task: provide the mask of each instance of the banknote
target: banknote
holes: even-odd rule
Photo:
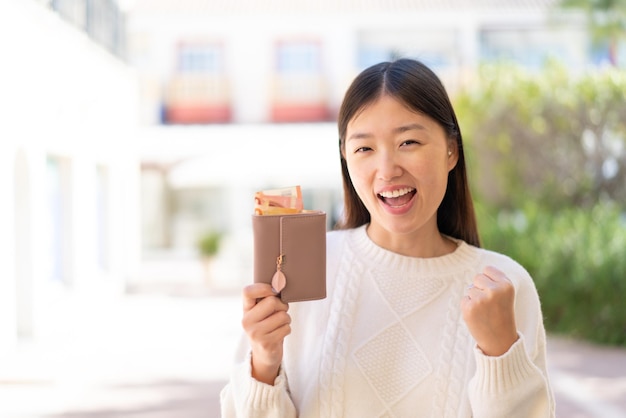
[[[254,197],[255,203],[255,214],[260,215],[266,215],[287,214],[300,213],[303,209],[301,186],[294,186],[274,189],[270,189],[256,192]]]

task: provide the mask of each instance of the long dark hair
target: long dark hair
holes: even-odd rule
[[[359,227],[370,222],[370,214],[357,194],[349,175],[344,153],[347,125],[362,109],[385,94],[399,100],[415,111],[428,116],[441,125],[448,138],[458,153],[458,161],[455,167],[449,172],[446,192],[437,212],[437,223],[440,233],[463,240],[471,245],[480,246],[480,242],[473,204],[467,178],[461,133],[455,113],[445,88],[436,74],[421,62],[411,59],[404,58],[391,62],[385,62],[374,65],[361,72],[354,80],[346,92],[338,116],[339,143],[344,193],[344,214],[337,227],[342,229]]]

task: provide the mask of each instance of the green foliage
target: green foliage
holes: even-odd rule
[[[197,242],[197,247],[199,251],[202,256],[209,257],[214,256],[218,252],[222,237],[220,233],[212,231],[204,234],[200,238]]]
[[[577,208],[562,209],[555,213],[547,211],[533,204],[528,204],[520,211],[498,213],[479,207],[478,212],[483,244],[487,248],[509,255],[525,267],[534,279],[542,304],[547,331],[607,344],[626,346],[626,304],[624,300],[626,293],[626,220],[615,204],[599,203],[589,210]]]
[[[626,202],[626,99],[626,71],[615,69],[575,76],[559,64],[550,63],[539,73],[502,63],[482,67],[478,78],[469,89],[457,95],[454,100],[465,141],[474,153],[471,168],[477,194],[491,205],[512,208],[521,207],[527,200],[537,200],[545,207],[556,209],[573,205],[591,207],[600,199]]]
[[[626,346],[626,266],[626,222],[615,205],[602,203],[589,210],[577,208],[565,209],[556,214],[543,210],[535,205],[527,205],[522,211],[502,212],[493,217],[484,210],[479,211],[483,243],[485,247],[511,256],[526,268],[534,279],[542,304],[546,328],[550,332],[558,333],[606,344]]]
[[[602,343],[626,346],[626,217],[626,99],[626,71],[613,68],[593,73],[575,75],[559,64],[549,63],[541,72],[533,72],[505,63],[481,67],[479,78],[465,91],[453,98],[469,156],[469,167],[483,246],[508,255],[527,268],[535,281],[541,300],[547,330]]]

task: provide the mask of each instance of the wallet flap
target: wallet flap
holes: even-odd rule
[[[326,296],[326,213],[319,211],[310,211],[305,213],[290,215],[253,215],[254,255],[254,282],[270,283],[277,268],[276,262],[278,257],[282,255],[281,270],[286,278],[286,284],[280,294],[283,301],[288,302],[322,299]]]

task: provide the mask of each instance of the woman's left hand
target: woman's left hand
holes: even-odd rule
[[[513,285],[503,272],[491,266],[487,266],[481,274],[476,275],[461,303],[462,314],[469,330],[482,352],[488,356],[499,356],[507,352],[518,339],[514,311],[515,289]]]

